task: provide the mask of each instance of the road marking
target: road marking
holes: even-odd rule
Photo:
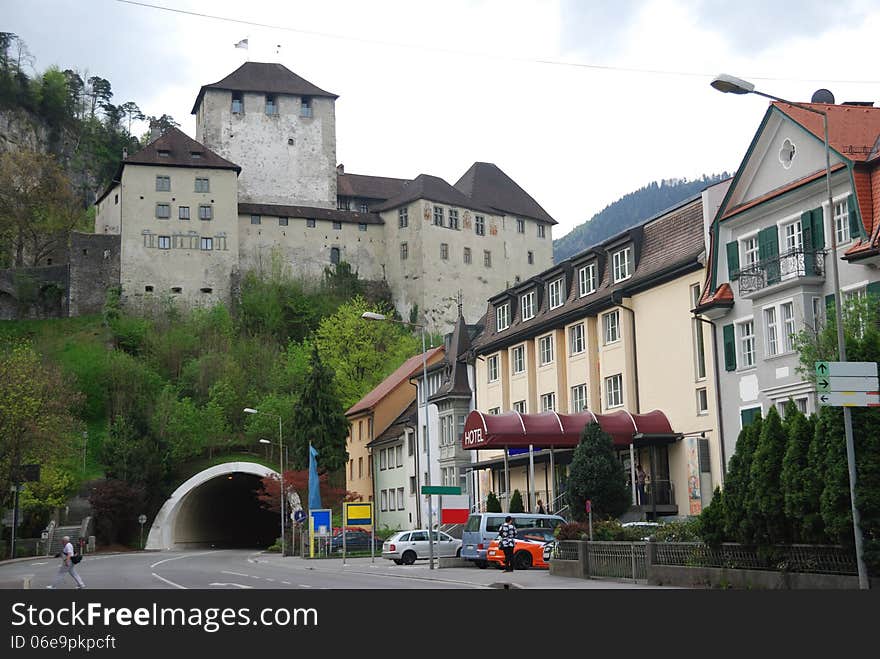
[[[282,583],[288,585],[292,585],[291,582],[287,581],[282,581]]]
[[[43,565],[49,563],[47,562],[35,562],[30,564],[32,566]]]
[[[250,575],[245,574],[231,571],[221,571],[222,574],[227,574],[237,576],[245,577],[249,577]]]
[[[271,578],[265,578],[265,580],[270,582],[274,582],[275,580]]]
[[[172,561],[188,558],[196,557],[214,553],[217,552],[203,552],[195,554],[186,554],[166,559],[160,560],[149,567],[154,568],[159,565],[165,563]]]
[[[235,583],[225,583],[213,582],[208,585],[213,586],[228,587],[233,586],[242,589],[251,589],[254,587],[252,586]]]
[[[152,573],[152,576],[162,581],[179,589],[187,589],[186,587],[169,580],[155,573]]]
[[[299,587],[304,588],[311,588],[314,586],[303,584],[299,584]]]

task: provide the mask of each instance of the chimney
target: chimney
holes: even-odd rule
[[[152,143],[162,135],[161,125],[158,122],[151,120],[149,125],[150,127],[150,133],[149,142]]]
[[[338,175],[344,175],[344,164],[339,164],[337,165],[336,170]]]
[[[128,155],[128,151],[126,147],[123,147],[122,152],[122,158],[123,160],[127,159]]]

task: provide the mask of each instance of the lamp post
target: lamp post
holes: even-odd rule
[[[430,424],[428,416],[428,387],[425,340],[425,325],[392,319],[382,314],[371,312],[364,312],[361,317],[366,320],[394,322],[419,328],[421,333],[424,401],[425,405],[425,437],[427,470],[425,485],[431,486],[431,465],[429,432]],[[434,569],[433,532],[433,514],[432,495],[428,495],[428,528],[429,550],[429,569]]]
[[[279,444],[280,489],[281,491],[281,553],[282,559],[285,555],[285,503],[284,480],[283,448],[282,433],[282,420],[281,415],[276,415],[271,413],[261,412],[252,408],[244,408],[244,412],[250,414],[263,414],[269,416],[276,416],[278,420]],[[268,443],[268,440],[260,439],[260,443]]]
[[[721,92],[739,94],[754,94],[790,105],[822,116],[824,132],[825,171],[826,192],[829,206],[829,215],[832,219],[831,228],[831,253],[835,308],[837,344],[840,361],[847,362],[843,325],[842,305],[836,252],[837,248],[836,228],[833,221],[834,209],[831,187],[830,149],[827,112],[802,104],[789,101],[779,97],[756,90],[754,84],[727,74],[720,74],[711,82],[711,86]],[[856,474],[851,408],[844,406],[843,411],[850,495],[859,583],[860,589],[868,589],[869,585],[866,567],[863,555],[863,540],[860,525],[860,517],[855,498]]]

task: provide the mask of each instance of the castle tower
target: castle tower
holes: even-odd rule
[[[202,86],[192,109],[197,121],[196,139],[214,152],[242,167],[239,183],[239,202],[315,207],[335,209],[337,201],[335,106],[337,95],[324,91],[277,63],[247,62],[217,83]]]

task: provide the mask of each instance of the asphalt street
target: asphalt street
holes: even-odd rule
[[[141,552],[87,555],[77,568],[88,589],[474,589],[497,588],[556,589],[640,589],[649,587],[643,584],[620,581],[576,579],[551,575],[545,568],[506,573],[492,568],[460,567],[429,568],[427,560],[410,566],[396,565],[386,559],[363,557],[343,559],[305,559],[249,550],[190,550],[186,551]],[[0,563],[0,582],[6,584],[22,582],[28,576],[31,589],[43,589],[54,580],[61,559],[35,558]],[[75,587],[72,579],[67,575],[61,588],[70,589]]]

